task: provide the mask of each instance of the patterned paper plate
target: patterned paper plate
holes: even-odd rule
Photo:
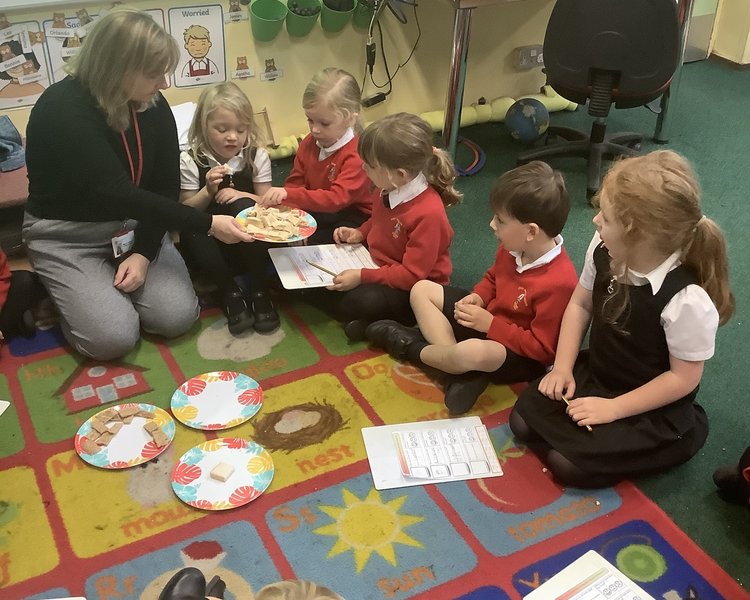
[[[189,427],[204,430],[217,430],[231,428],[248,420],[260,410],[263,400],[263,392],[258,382],[246,375],[231,371],[217,371],[199,375],[184,382],[174,393],[171,399],[171,410],[176,419]]]
[[[185,452],[174,468],[171,476],[172,488],[180,500],[193,507],[205,510],[224,510],[238,507],[253,501],[269,487],[274,475],[274,467],[272,458],[268,451],[254,442],[238,438],[218,438],[198,445]],[[221,463],[232,466],[233,470],[225,482],[214,479],[210,474],[213,469]]]
[[[175,437],[175,422],[165,410],[152,405],[140,403],[118,405],[105,409],[94,415],[81,425],[74,439],[75,450],[83,460],[94,466],[106,469],[122,469],[142,464],[156,457],[166,450]],[[135,406],[138,410],[154,413],[154,417],[133,416],[131,423],[120,422],[121,427],[108,443],[92,453],[87,452],[88,440],[98,437],[99,433],[94,428],[94,420],[111,410],[119,412],[124,409],[130,409]],[[165,436],[167,443],[159,447],[144,426],[149,421],[156,423]],[[105,421],[108,428],[112,427],[119,421],[117,419]]]
[[[275,207],[281,210],[293,210],[298,212],[303,219],[302,223],[299,227],[299,235],[294,235],[282,240],[275,237],[269,237],[261,233],[254,233],[252,234],[255,239],[271,243],[287,243],[300,241],[308,238],[317,230],[317,223],[314,217],[305,211],[301,209],[292,208],[281,205]],[[238,213],[235,218],[244,229],[247,223],[247,218],[253,216],[256,207],[252,206]]]

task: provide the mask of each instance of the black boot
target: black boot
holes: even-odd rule
[[[157,600],[205,600],[207,591],[205,578],[199,569],[192,567],[188,567],[180,570],[171,578],[159,596]]]
[[[448,375],[444,381],[445,385],[445,397],[444,402],[451,415],[459,415],[468,412],[474,405],[481,394],[486,388],[489,382],[489,374],[484,372],[473,371],[459,375]]]
[[[418,329],[405,326],[394,320],[381,320],[371,323],[365,330],[366,338],[375,345],[383,349],[392,357],[398,360],[409,360],[417,362],[422,349],[428,345],[421,333]]]
[[[255,322],[255,318],[248,308],[241,290],[237,288],[225,294],[223,298],[227,320],[228,329],[232,335],[238,335],[248,330],[254,326]]]
[[[344,332],[350,342],[360,342],[366,339],[365,331],[369,323],[363,320],[355,319],[345,324],[344,328]]]
[[[266,291],[257,291],[252,293],[250,299],[255,319],[254,329],[260,333],[271,333],[277,330],[280,326],[280,317]]]

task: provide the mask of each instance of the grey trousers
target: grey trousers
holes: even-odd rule
[[[119,358],[131,351],[140,340],[140,330],[172,338],[187,332],[198,317],[198,302],[185,264],[167,234],[163,239],[160,250],[149,266],[144,284],[132,293],[121,292],[113,284],[116,271],[110,238],[122,227],[122,222],[76,222],[40,219],[26,213],[23,228],[23,236],[33,268],[38,274],[61,315],[61,326],[66,339],[81,354],[100,360]]]

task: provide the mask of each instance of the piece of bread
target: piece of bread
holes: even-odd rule
[[[150,433],[157,447],[163,447],[169,444],[169,438],[160,427]]]
[[[124,405],[120,407],[119,412],[120,416],[124,421],[126,417],[133,416],[135,415],[141,410],[139,406],[132,404],[130,405]]]
[[[219,463],[212,469],[210,473],[210,477],[215,480],[222,482],[226,482],[233,473],[235,469],[231,464],[223,463]]]
[[[84,453],[92,455],[98,453],[101,447],[91,439],[86,437],[81,444],[81,447]]]

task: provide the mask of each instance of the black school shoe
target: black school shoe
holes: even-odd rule
[[[260,291],[251,293],[250,301],[255,319],[254,327],[256,332],[263,333],[271,333],[277,330],[280,326],[280,318],[267,292],[263,291]]]
[[[241,290],[237,289],[224,295],[225,313],[227,317],[227,325],[230,333],[236,336],[252,328],[255,324],[256,318],[249,309],[246,303]]]
[[[460,375],[447,375],[444,381],[445,387],[445,395],[444,402],[450,414],[454,416],[466,413],[474,406],[479,397],[485,390],[489,382],[489,373],[473,371]]]
[[[207,591],[205,579],[201,571],[193,567],[188,567],[180,570],[170,579],[158,598],[158,600],[205,600]]]

